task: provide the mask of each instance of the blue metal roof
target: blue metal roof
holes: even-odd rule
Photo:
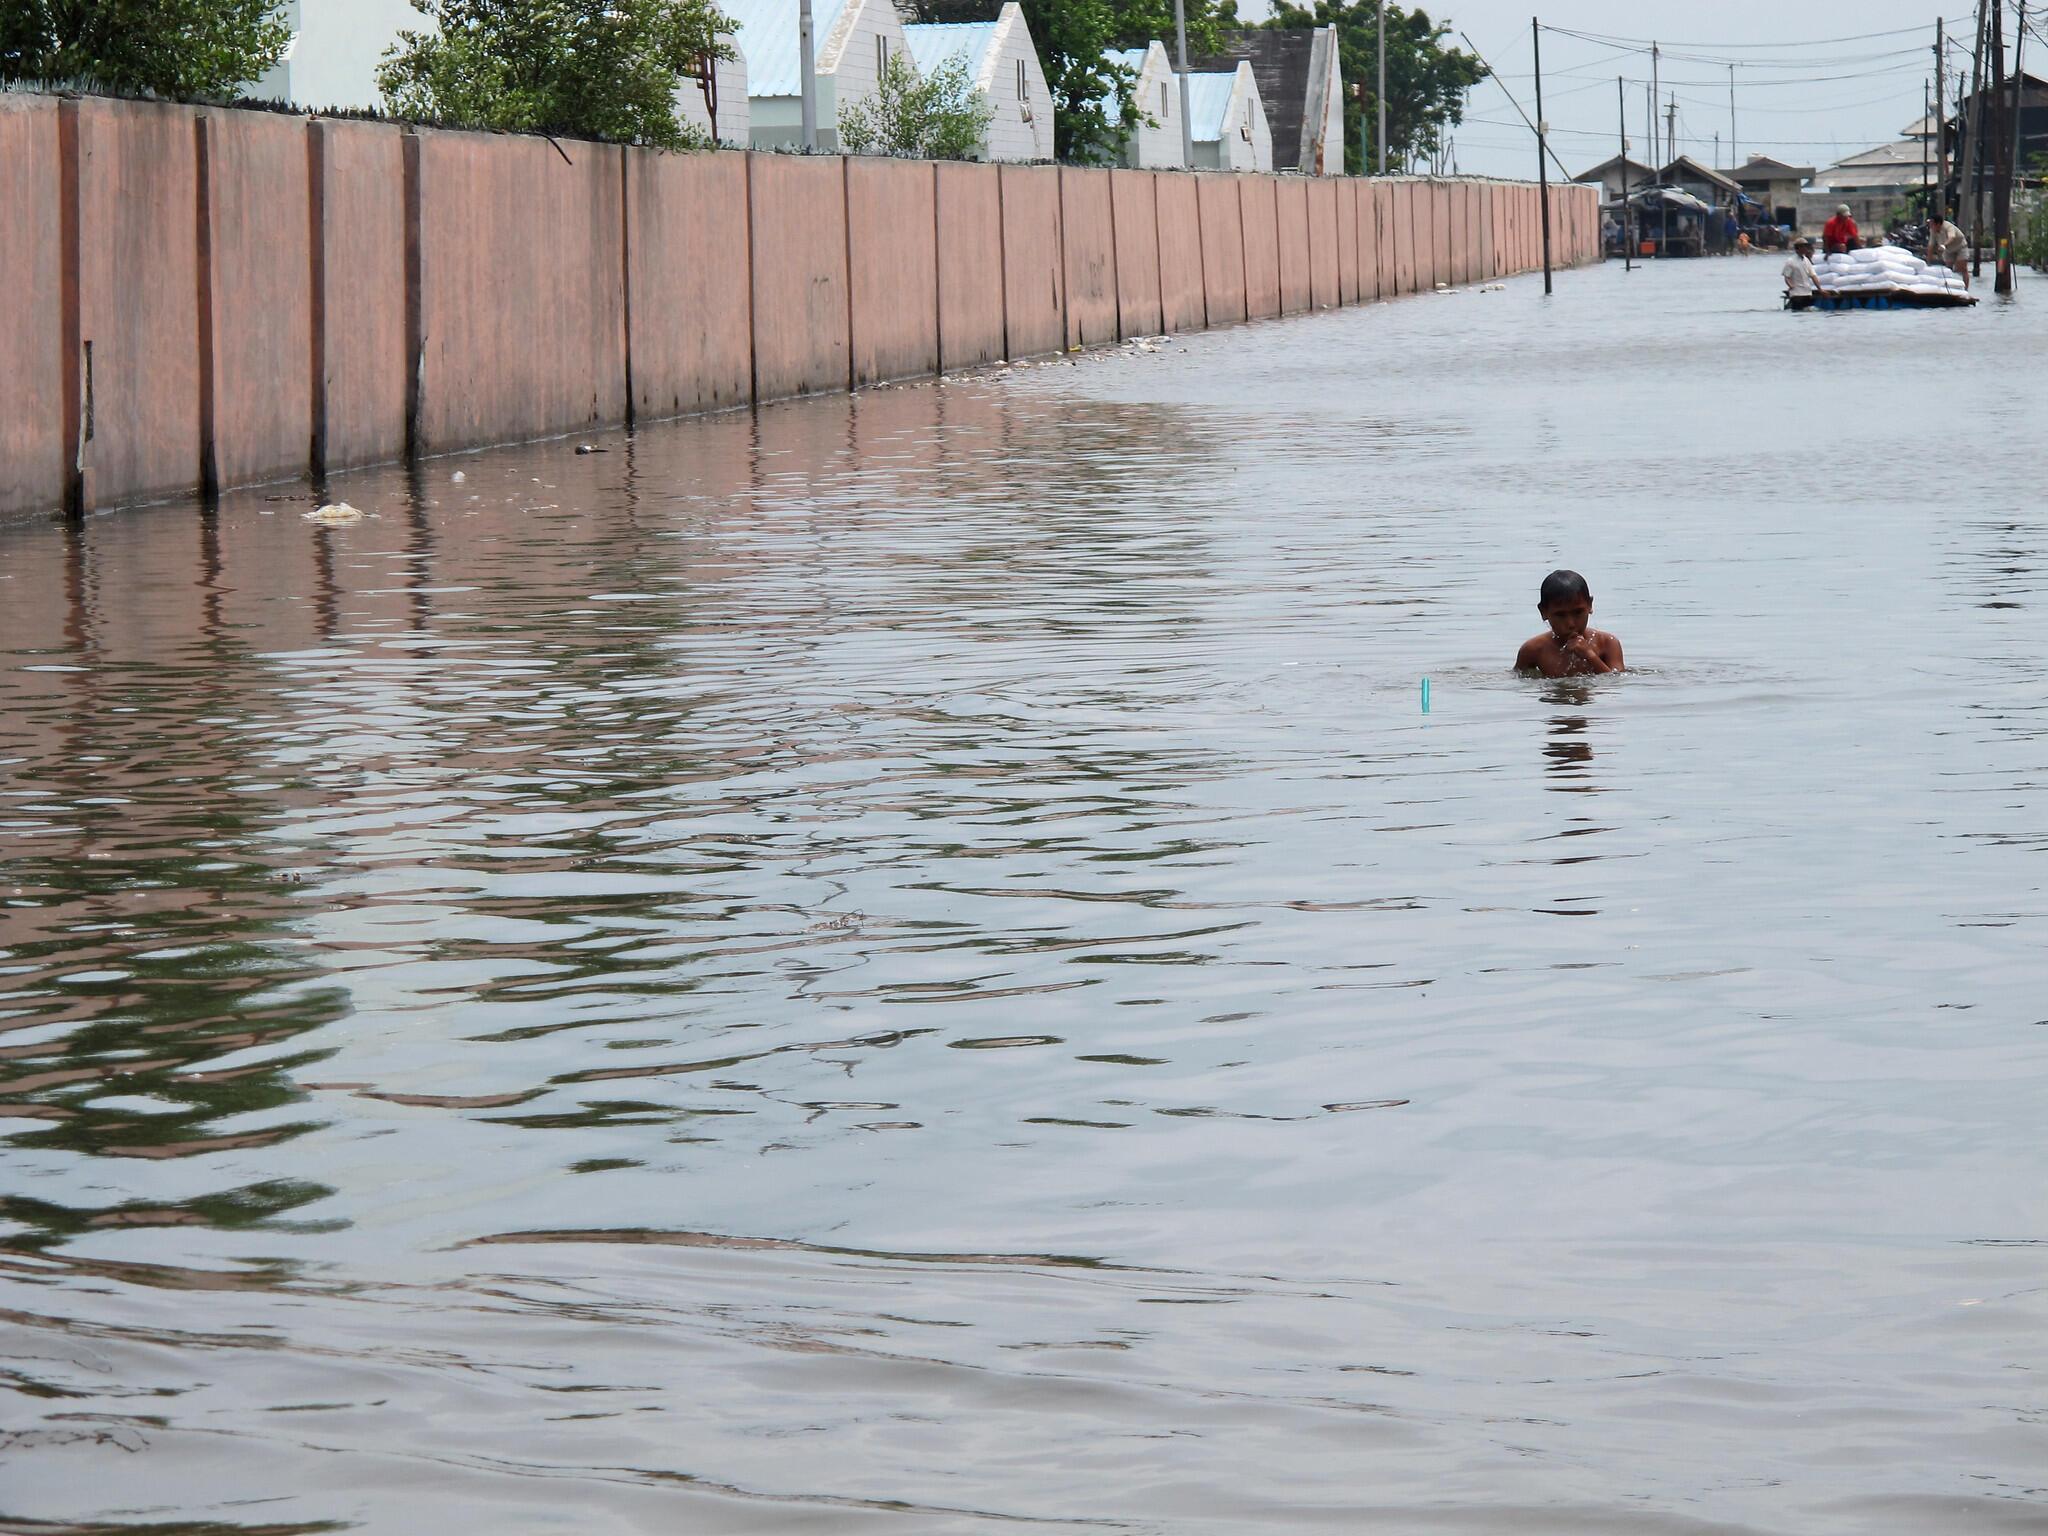
[[[749,97],[800,96],[799,62],[799,8],[797,0],[721,0],[719,9],[734,20],[737,45],[747,64]],[[823,53],[825,41],[846,7],[847,0],[812,0],[814,57]]]
[[[1192,140],[1196,142],[1219,142],[1223,138],[1229,105],[1237,80],[1235,71],[1227,73],[1190,73],[1188,77],[1190,127]]]
[[[964,54],[969,80],[978,81],[989,49],[993,46],[998,23],[992,22],[937,24],[911,24],[904,27],[906,41],[919,73],[927,75],[949,58]]]

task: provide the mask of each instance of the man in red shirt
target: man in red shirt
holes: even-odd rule
[[[1823,245],[1825,253],[1832,254],[1854,250],[1860,246],[1860,233],[1847,204],[1840,204],[1837,208],[1834,216],[1827,221],[1823,228]]]

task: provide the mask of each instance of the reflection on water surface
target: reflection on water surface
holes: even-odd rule
[[[2042,1521],[2040,1190],[2044,538],[2027,416],[2000,385],[2042,343],[2039,294],[1965,314],[1781,316],[1763,271],[1728,261],[1567,275],[1547,307],[1529,283],[1206,336],[1147,353],[649,428],[585,457],[558,443],[355,475],[328,488],[371,514],[336,528],[294,490],[0,532],[0,1111],[8,1469],[0,1516],[70,1529],[969,1530],[1903,1531],[2031,1529]],[[1596,683],[1507,676],[1544,570],[1582,568],[1641,671]],[[1806,381],[1897,372],[1949,380],[1918,409],[1927,440],[1971,442],[1933,498],[1879,414]]]

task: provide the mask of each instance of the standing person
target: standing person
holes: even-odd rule
[[[1824,251],[1828,254],[1851,251],[1859,247],[1861,242],[1859,229],[1851,216],[1849,206],[1845,203],[1837,206],[1835,215],[1825,223],[1822,233]]]
[[[1969,279],[1967,238],[1955,224],[1936,212],[1929,218],[1927,258],[1930,264],[1946,267],[1962,276],[1967,287]]]
[[[1794,242],[1793,255],[1783,264],[1782,273],[1786,291],[1785,308],[1802,310],[1811,308],[1823,291],[1818,275],[1811,261],[1812,247],[1810,240],[1800,238]]]

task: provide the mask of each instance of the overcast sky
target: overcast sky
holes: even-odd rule
[[[1551,27],[1629,39],[1656,38],[1667,56],[1659,67],[1666,107],[1674,90],[1678,98],[1677,150],[1711,161],[1720,134],[1720,164],[1730,164],[1729,60],[1735,60],[1735,148],[1742,160],[1761,152],[1801,165],[1825,165],[1849,153],[1900,137],[1900,130],[1921,116],[1923,83],[1932,73],[1935,20],[1947,13],[1952,44],[1961,32],[1961,51],[1951,51],[1951,72],[1967,63],[1969,14],[1960,0],[1945,14],[1935,0],[1860,0],[1854,5],[1796,6],[1781,0],[1535,0],[1419,0],[1432,15],[1465,32],[1532,118],[1531,10]],[[1624,76],[1631,154],[1645,160],[1647,52],[1621,52],[1621,46],[1546,33],[1543,40],[1546,111],[1558,157],[1576,174],[1618,151],[1616,75]],[[1533,179],[1534,141],[1495,82],[1474,90],[1465,124],[1455,134],[1458,170]],[[2048,48],[2030,37],[2028,65],[2048,62]],[[1267,0],[1239,0],[1241,16],[1264,15]]]

